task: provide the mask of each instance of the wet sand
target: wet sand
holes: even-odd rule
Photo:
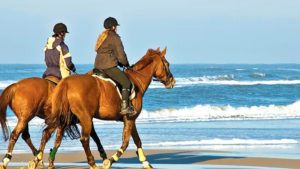
[[[240,155],[230,152],[224,152],[201,150],[172,150],[159,149],[155,150],[144,150],[148,161],[152,164],[154,168],[266,168],[300,168],[300,159],[277,158],[259,157],[244,157]],[[56,169],[64,169],[68,168],[77,169],[83,169],[81,168],[89,169],[84,152],[80,151],[81,152],[74,152],[62,153],[58,152],[56,159]],[[143,168],[133,150],[126,151],[118,162],[118,163],[113,164],[112,168]],[[14,154],[9,168],[15,169],[18,168],[27,168],[27,161],[32,160],[33,156],[30,154]],[[96,160],[97,165],[100,166],[102,165],[102,161],[97,151],[93,151],[94,156]],[[44,157],[45,166],[47,166],[48,158],[48,152]],[[110,156],[116,151],[107,151],[108,155]],[[227,153],[227,155],[223,154]]]

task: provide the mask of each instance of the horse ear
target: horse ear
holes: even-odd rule
[[[167,48],[166,46],[161,53],[161,56],[164,57],[165,57]]]
[[[159,47],[155,50],[158,52],[160,52],[160,47]]]

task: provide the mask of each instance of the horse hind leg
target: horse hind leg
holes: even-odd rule
[[[49,164],[48,169],[54,169],[54,164],[56,153],[61,144],[64,132],[64,128],[60,127],[57,129],[56,140],[55,138],[55,143],[54,147],[50,150],[49,159]]]
[[[16,126],[12,132],[10,138],[9,142],[8,149],[7,153],[3,159],[3,165],[0,165],[0,168],[5,168],[3,169],[7,168],[8,164],[10,161],[12,157],[12,153],[16,142],[17,142],[18,138],[20,135],[24,130],[27,124],[27,121],[21,120],[19,120]]]
[[[52,148],[49,157],[49,164],[48,169],[54,169],[54,162],[56,153],[61,144],[63,136],[64,130],[60,126],[57,131],[57,137],[56,135],[55,145],[53,149]],[[99,153],[100,151],[100,156],[104,159],[108,158],[107,157],[106,152],[104,150],[99,138],[96,133],[93,125],[92,124],[91,136],[97,145]]]
[[[92,123],[92,127],[91,134],[90,135],[96,144],[99,152],[100,153],[100,157],[104,160],[107,159],[107,155],[104,149],[98,136],[96,132],[93,124]]]
[[[51,127],[49,126],[45,128],[42,135],[41,144],[37,154],[35,157],[35,159],[28,162],[28,169],[35,169],[36,167],[43,166],[42,161],[44,153],[44,151],[46,144],[49,140],[50,139],[53,132],[55,131],[56,127]]]
[[[37,155],[38,152],[36,148],[33,144],[31,140],[31,138],[29,132],[28,124],[27,124],[23,132],[22,131],[22,136],[21,136],[23,140],[24,140],[31,150],[34,156]]]
[[[97,165],[96,164],[93,156],[90,149],[89,142],[89,138],[92,128],[92,119],[86,117],[84,118],[79,118],[81,119],[80,123],[82,128],[82,131],[80,140],[85,151],[86,156],[88,161],[89,166],[90,164],[90,169],[98,169]]]
[[[32,143],[29,132],[28,124],[27,124],[23,132],[22,133],[22,138],[27,144],[32,151],[33,155],[36,156],[39,152]],[[44,166],[43,161],[40,161],[37,166],[37,168],[43,168]]]

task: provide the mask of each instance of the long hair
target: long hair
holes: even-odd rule
[[[103,43],[106,39],[108,35],[109,29],[107,29],[103,31],[98,37],[97,42],[96,40],[95,51],[96,51],[96,53],[99,48]]]

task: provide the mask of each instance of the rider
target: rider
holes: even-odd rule
[[[52,77],[56,78],[59,80],[66,77],[70,75],[71,71],[76,72],[76,70],[75,66],[72,61],[71,55],[69,52],[68,46],[64,43],[64,39],[66,35],[66,33],[69,33],[65,24],[61,23],[57,23],[54,27],[53,29],[54,35],[48,38],[47,43],[44,50],[45,52],[45,63],[47,67],[47,68],[43,75],[43,78],[47,78]]]
[[[122,67],[129,67],[129,63],[120,37],[117,33],[117,27],[119,25],[116,19],[112,17],[108,17],[104,22],[104,26],[105,30],[102,33],[98,38],[95,48],[95,50],[97,53],[95,60],[94,67],[95,67],[94,71],[98,71],[100,70],[112,79],[118,83],[122,86],[122,91],[121,114],[125,115],[127,114],[131,116],[135,114],[136,112],[129,102],[129,96],[131,83],[126,74],[117,67],[118,65]]]

